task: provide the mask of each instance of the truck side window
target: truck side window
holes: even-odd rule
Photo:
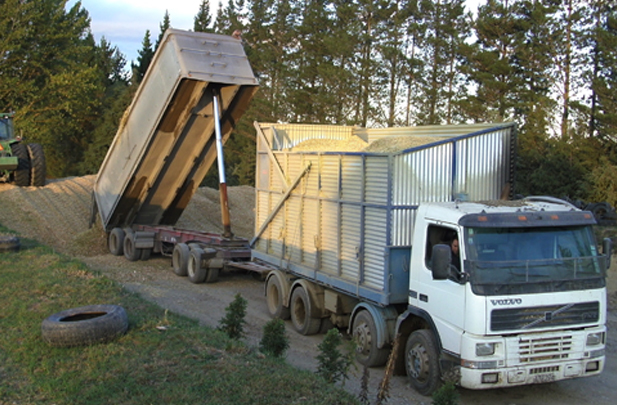
[[[425,261],[427,268],[431,269],[431,258],[433,246],[437,244],[445,244],[451,247],[453,252],[452,259],[452,264],[459,272],[461,268],[461,263],[458,251],[459,241],[457,231],[454,229],[446,227],[434,225],[429,225],[427,232],[425,257]],[[453,249],[453,244],[456,247]]]

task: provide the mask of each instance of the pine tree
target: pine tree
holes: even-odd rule
[[[160,29],[158,38],[157,39],[153,50],[156,51],[160,45],[165,33],[167,29],[171,27],[170,20],[170,16],[168,10],[166,10],[162,23],[159,26]]]
[[[210,13],[210,4],[209,0],[203,0],[201,1],[198,13],[194,18],[194,23],[193,30],[196,32],[213,32],[213,29],[210,27],[212,23],[212,19]]]
[[[133,63],[131,65],[133,74],[132,81],[137,84],[141,83],[148,68],[152,60],[154,55],[154,51],[152,45],[150,37],[150,31],[147,29],[142,42],[142,49],[138,51],[137,64]]]

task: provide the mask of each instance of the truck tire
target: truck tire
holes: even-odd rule
[[[177,243],[174,247],[172,255],[172,264],[173,272],[178,276],[187,276],[187,270],[190,253],[188,245],[184,243]]]
[[[297,287],[292,293],[290,305],[291,319],[294,327],[301,335],[313,335],[320,331],[321,324],[321,318],[313,318],[310,316],[311,312],[312,303],[309,295],[303,287]]]
[[[131,231],[126,233],[123,244],[124,255],[127,260],[132,261],[138,261],[141,257],[141,249],[135,248],[135,234]]]
[[[206,274],[205,279],[204,278],[205,283],[213,283],[217,281],[218,280],[219,272],[219,268],[213,268],[209,267],[205,269]]]
[[[25,187],[30,186],[30,166],[31,168],[30,158],[25,144],[20,143],[16,143],[11,145],[11,149],[14,156],[18,157],[18,166],[14,173],[14,180],[16,185],[21,187]]]
[[[187,268],[187,273],[189,280],[193,283],[197,284],[205,282],[206,277],[206,270],[202,268],[201,264],[202,262],[202,256],[204,252],[201,248],[195,248],[190,251],[188,263]]]
[[[284,306],[284,291],[280,279],[276,275],[272,275],[267,281],[266,290],[266,297],[269,314],[270,314],[272,318],[276,318],[284,320],[288,320],[291,316],[289,308]]]
[[[42,145],[37,143],[27,144],[27,148],[30,160],[30,186],[41,187],[45,186],[46,180],[46,164],[45,157]]]
[[[152,249],[150,248],[141,248],[143,249],[138,249],[140,252],[140,260],[142,261],[146,261],[150,259],[152,253]]]
[[[14,252],[19,251],[20,247],[20,241],[18,237],[12,236],[6,236],[0,235],[0,253],[3,252]]]
[[[67,310],[51,315],[41,323],[42,340],[55,347],[67,347],[89,345],[108,342],[124,334],[128,328],[128,317],[123,307],[115,305],[91,305]]]
[[[124,251],[123,244],[124,244],[125,232],[121,228],[115,227],[117,228],[113,228],[108,237],[108,246],[109,250],[112,255],[119,256],[123,255]]]
[[[411,385],[422,395],[429,396],[439,388],[440,381],[439,355],[433,335],[429,330],[422,329],[412,332],[407,341],[405,351],[405,365],[407,374],[410,380]]]
[[[384,365],[388,359],[389,351],[387,348],[378,348],[377,343],[377,329],[372,315],[367,310],[361,310],[356,316],[353,322],[353,337],[356,344],[356,359],[362,364],[368,367],[375,367]]]

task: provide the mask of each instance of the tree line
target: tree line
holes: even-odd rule
[[[519,129],[517,193],[544,194],[617,204],[617,2],[613,0],[485,0],[475,12],[466,9],[465,0],[231,0],[213,12],[209,0],[201,0],[191,30],[229,35],[235,30],[241,30],[245,48],[261,89],[226,146],[229,184],[252,184],[254,177],[254,121],[355,125],[377,127],[515,121]],[[91,34],[89,12],[78,2],[67,10],[65,0],[0,0],[0,109],[16,111],[16,128],[45,147],[50,175],[58,177],[96,173],[116,131],[120,119],[148,67],[166,29],[172,25],[173,14],[165,13],[156,33],[146,31],[137,59],[129,64],[117,48],[103,38],[97,43]],[[217,184],[215,176],[206,181]]]

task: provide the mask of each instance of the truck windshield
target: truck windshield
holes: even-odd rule
[[[465,269],[469,274],[473,291],[480,295],[496,295],[564,291],[603,287],[605,283],[605,257],[598,254],[591,226],[575,226],[573,227],[527,228],[467,228],[465,232],[465,246],[466,252]]]

